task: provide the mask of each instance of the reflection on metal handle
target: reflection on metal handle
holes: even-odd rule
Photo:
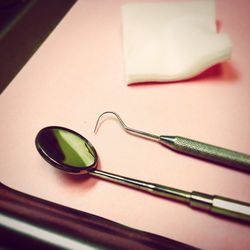
[[[222,215],[250,222],[250,205],[247,203],[242,202],[223,197],[217,196],[212,196],[194,191],[194,192],[191,193],[190,205],[193,207],[199,208],[201,209],[210,211],[216,214]]]
[[[179,152],[180,152],[207,160],[217,163],[225,165],[245,171],[250,172],[250,155],[245,154],[237,152],[223,148],[208,144],[197,141],[182,137],[176,136],[160,136],[159,141],[161,143]]]
[[[147,182],[125,177],[102,171],[96,170],[92,170],[90,174],[100,178],[131,187],[142,190],[149,193],[166,198],[178,201],[200,209],[215,213],[221,215],[229,217],[247,222],[250,222],[250,204],[218,196],[213,196],[206,194],[194,191],[190,193],[186,191],[170,187]]]

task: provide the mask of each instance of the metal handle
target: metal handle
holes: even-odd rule
[[[98,170],[92,170],[90,174],[100,178],[131,187],[162,197],[169,199],[175,200],[203,210],[226,216],[231,218],[235,218],[241,220],[245,222],[250,222],[250,204],[243,202],[217,196],[208,195],[203,193],[197,192],[196,191],[190,192],[170,187],[152,183],[126,177]]]
[[[207,160],[224,165],[225,165],[245,171],[250,172],[250,155],[245,154],[230,150],[212,145],[197,141],[182,137],[176,136],[160,136],[159,141],[161,143],[177,151],[203,159]]]
[[[210,211],[216,214],[222,215],[233,218],[242,220],[246,222],[250,222],[250,205],[247,203],[219,196],[213,196],[194,191],[191,194],[190,204],[192,207],[196,207],[201,209]]]

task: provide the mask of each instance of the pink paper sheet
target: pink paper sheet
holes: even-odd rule
[[[0,97],[0,110],[1,116],[0,131],[1,135],[0,152],[0,178],[3,183],[15,189],[71,207],[110,219],[126,225],[168,237],[204,249],[250,249],[250,231],[248,226],[206,214],[177,203],[94,178],[88,179],[75,176],[67,176],[52,168],[40,157],[35,148],[34,139],[40,129],[48,125],[61,125],[75,130],[87,137],[95,146],[100,158],[100,169],[130,177],[183,189],[189,191],[195,190],[211,194],[216,194],[250,202],[250,190],[249,175],[241,172],[178,154],[155,143],[126,134],[113,118],[102,123],[97,135],[93,133],[95,122],[100,113],[109,110],[117,111],[129,126],[157,134],[179,135],[199,140],[250,154],[250,76],[249,72],[250,50],[249,13],[250,5],[248,0],[237,1],[221,0],[217,1],[217,15],[220,29],[228,32],[233,42],[233,52],[231,61],[215,68],[194,79],[184,82],[165,84],[144,84],[128,87],[124,83],[124,73],[121,31],[121,6],[125,1],[77,1],[76,4]]]

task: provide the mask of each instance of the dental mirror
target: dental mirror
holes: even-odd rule
[[[72,174],[81,174],[86,173],[92,169],[95,169],[97,162],[97,154],[94,148],[90,142],[85,138],[79,134],[69,129],[55,126],[51,126],[43,129],[39,132],[36,138],[36,146],[38,150],[42,157],[52,165],[57,168]]]
[[[250,222],[250,204],[223,197],[210,195],[194,191],[193,192],[189,192],[165,186],[129,178],[102,171],[96,169],[98,160],[98,157],[95,149],[89,141],[81,135],[74,131],[63,127],[55,126],[51,126],[41,129],[36,137],[35,142],[38,151],[43,158],[54,167],[71,174],[89,174],[104,179],[148,192],[148,193],[185,203],[191,206],[225,216],[238,219],[245,221]]]

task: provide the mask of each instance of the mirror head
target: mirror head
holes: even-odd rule
[[[52,165],[57,168],[72,174],[83,174],[95,169],[97,164],[97,155],[96,151],[90,142],[85,138],[76,132],[72,130],[63,127],[55,126],[49,126],[51,127],[46,127],[39,131],[36,137],[35,141],[37,149],[43,158]]]

